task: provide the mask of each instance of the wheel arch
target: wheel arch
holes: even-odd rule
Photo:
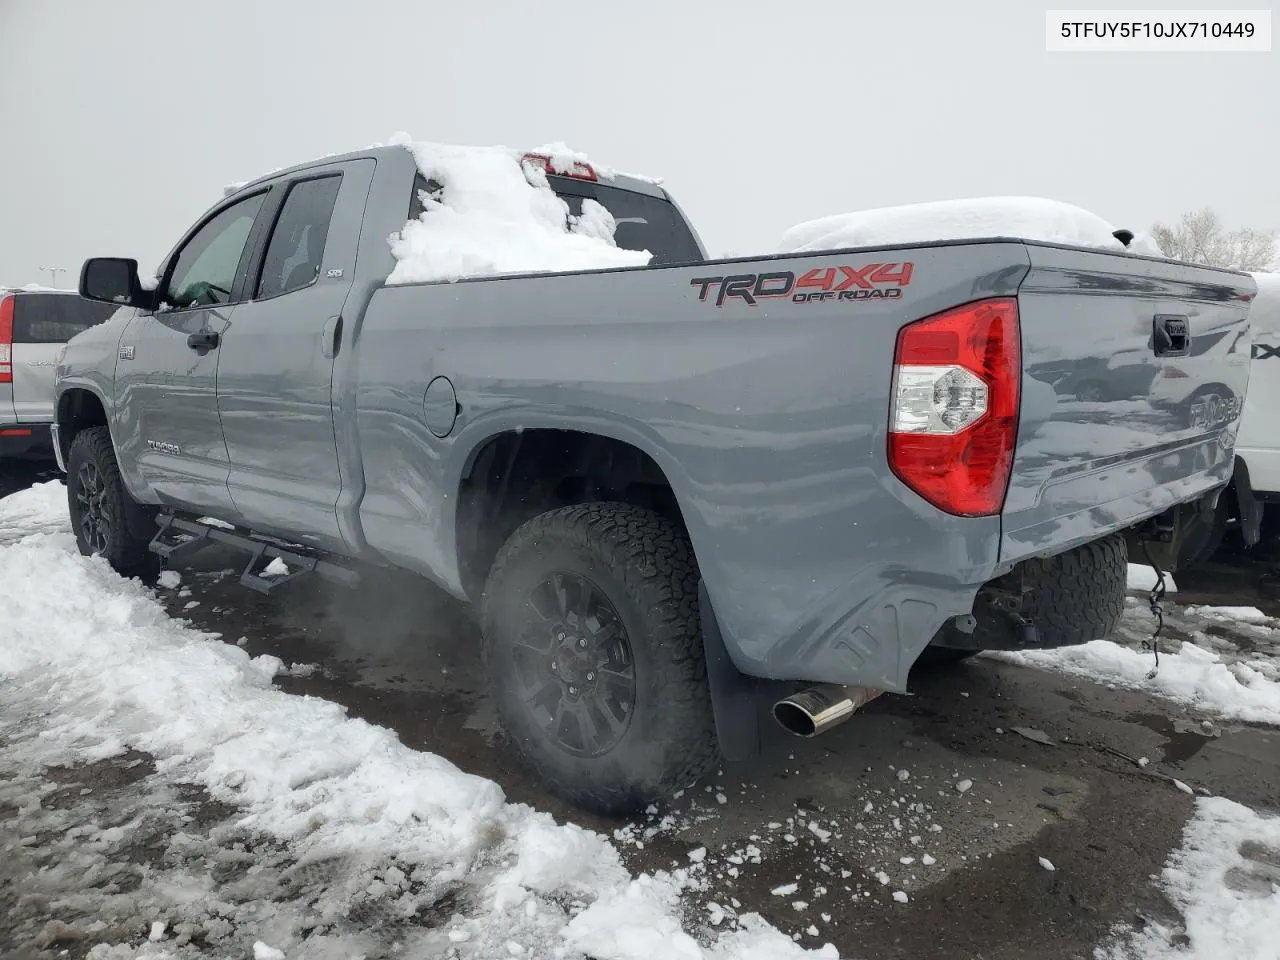
[[[697,546],[705,526],[691,496],[692,481],[653,430],[622,421],[597,419],[575,422],[572,418],[542,414],[521,416],[517,424],[507,411],[505,416],[474,425],[458,439],[457,469],[445,489],[455,496],[453,519],[454,554],[465,595],[474,598],[502,541],[519,523],[544,510],[605,499],[644,506],[677,522],[690,536],[696,560],[700,559]]]
[[[65,463],[75,436],[81,431],[93,426],[104,426],[110,429],[106,403],[98,391],[87,385],[78,383],[60,389],[56,401],[54,418],[58,428],[58,442],[61,455]]]

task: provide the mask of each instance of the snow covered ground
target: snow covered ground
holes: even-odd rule
[[[1280,623],[1253,606],[1175,606],[1165,601],[1169,629],[1161,636],[1159,670],[1153,678],[1148,676],[1155,664],[1154,655],[1141,647],[1154,630],[1155,621],[1146,609],[1145,594],[1155,581],[1150,567],[1130,566],[1129,587],[1143,592],[1140,597],[1128,597],[1129,606],[1116,638],[1048,651],[986,653],[986,657],[1075,674],[1109,684],[1146,691],[1229,719],[1280,726]]]
[[[1280,817],[1262,815],[1229,800],[1214,797],[1198,799],[1194,815],[1184,831],[1183,845],[1174,853],[1161,876],[1161,886],[1184,917],[1185,927],[1181,931],[1156,922],[1138,934],[1123,937],[1099,950],[1099,960],[1259,960],[1280,956]]]
[[[167,615],[153,591],[77,554],[65,524],[65,489],[53,481],[0,501],[0,582],[6,585],[4,641],[0,649],[0,823],[20,824],[19,836],[0,831],[0,910],[7,882],[30,904],[48,904],[49,922],[31,933],[44,946],[95,944],[94,960],[176,957],[374,957],[393,951],[404,957],[699,958],[713,960],[838,956],[812,925],[802,947],[725,893],[726,876],[750,883],[763,855],[787,866],[762,895],[800,916],[836,909],[908,911],[928,894],[929,874],[992,856],[980,846],[1015,830],[1007,790],[969,765],[930,772],[892,757],[891,791],[824,814],[778,816],[765,835],[720,849],[677,849],[682,866],[635,876],[621,855],[671,836],[666,824],[638,821],[607,838],[508,800],[497,783],[462,771],[440,756],[406,748],[392,731],[352,717],[330,700],[286,694],[271,682],[292,669],[273,656],[257,656]],[[1158,883],[1184,919],[1148,923],[1139,934],[1120,932],[1098,948],[1104,960],[1273,960],[1280,906],[1280,821],[1226,799],[1196,795],[1194,815]],[[1024,655],[1028,665],[1095,677],[1103,683],[1145,690],[1232,717],[1272,722],[1278,625],[1253,608],[1178,608],[1157,680],[1143,681],[1152,659],[1136,646],[1151,624],[1143,601],[1134,597],[1117,642],[1086,646],[1076,662],[1061,654]],[[882,863],[863,878],[826,863],[825,851],[855,843]],[[1061,848],[1031,867],[1053,883],[1072,882],[1072,856]],[[959,834],[952,807],[986,821],[982,837]],[[740,801],[709,793],[712,811]],[[819,852],[794,860],[798,838]],[[1136,568],[1130,586],[1147,590],[1146,574]],[[1017,844],[1035,841],[1036,822]]]
[[[697,958],[836,957],[835,947],[808,952],[755,916],[737,917],[712,934],[681,925],[680,893],[698,882],[698,864],[673,874],[631,877],[609,840],[523,806],[508,804],[498,784],[462,772],[439,756],[407,749],[389,730],[347,716],[336,703],[282,693],[270,683],[283,664],[273,657],[250,658],[244,651],[170,618],[146,586],[119,578],[103,562],[79,557],[69,532],[52,533],[66,513],[65,488],[54,480],[0,501],[0,523],[8,544],[0,549],[0,583],[5,583],[5,641],[0,647],[5,767],[22,773],[34,793],[8,797],[9,805],[39,809],[40,767],[100,761],[134,749],[156,758],[151,789],[176,794],[185,786],[198,785],[214,802],[237,807],[237,843],[221,852],[266,864],[243,880],[268,904],[283,874],[345,861],[341,885],[323,887],[313,908],[331,929],[300,948],[302,916],[287,910],[265,910],[255,935],[287,956],[350,957],[370,946],[361,924],[332,924],[332,920],[371,910],[408,922],[440,903],[463,900],[469,905],[431,927],[406,927],[403,937],[410,956],[496,957]],[[152,880],[138,900],[171,909],[188,900],[198,915],[218,916],[208,880],[176,872]],[[82,824],[98,857],[87,864],[70,859],[54,869],[106,869],[101,854],[143,824],[130,820],[104,829]],[[161,935],[109,956],[175,957],[196,947],[178,947]],[[56,817],[42,825],[45,835],[63,835]],[[247,956],[254,943],[240,942],[227,955]],[[18,538],[24,526],[41,532]]]

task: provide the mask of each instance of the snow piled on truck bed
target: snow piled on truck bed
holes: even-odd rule
[[[383,885],[373,870],[380,863],[408,864],[423,889],[398,893],[393,907],[410,919],[458,884],[475,891],[467,906],[435,928],[414,928],[428,955],[467,958],[521,955],[628,960],[661,956],[686,960],[782,960],[805,957],[836,958],[834,946],[807,952],[754,914],[741,917],[739,927],[700,943],[681,927],[679,896],[691,880],[683,871],[631,877],[608,839],[522,805],[508,804],[498,784],[462,771],[440,756],[407,748],[390,730],[350,716],[335,702],[284,693],[271,682],[284,666],[275,656],[250,657],[244,650],[170,617],[141,581],[121,579],[101,559],[80,557],[68,529],[65,487],[53,480],[0,501],[0,526],[8,541],[0,547],[0,582],[5,585],[4,629],[0,650],[0,684],[8,710],[30,704],[28,723],[40,726],[18,739],[40,745],[40,763],[83,762],[140,749],[156,758],[157,776],[203,786],[212,798],[240,809],[239,825],[288,845],[301,864],[342,856],[368,865],[365,879],[325,895],[361,899]],[[308,955],[305,929],[281,930],[271,946],[291,957]]]
[[[1093,213],[1068,203],[1036,197],[1004,196],[916,203],[841,214],[797,224],[783,234],[778,252],[797,253],[835,249],[997,237],[1006,237],[1158,256],[1164,255],[1150,238],[1138,235],[1127,249],[1113,234],[1114,227]]]
[[[387,284],[458,280],[467,277],[504,274],[554,272],[646,265],[652,254],[619,248],[614,241],[615,221],[605,208],[594,200],[585,201],[582,218],[571,217],[567,204],[550,188],[544,172],[535,165],[521,162],[522,153],[502,147],[459,146],[415,141],[400,133],[391,139],[411,152],[423,177],[440,184],[440,190],[424,198],[424,213],[389,239],[396,262]],[[547,148],[554,169],[587,159],[560,143]]]

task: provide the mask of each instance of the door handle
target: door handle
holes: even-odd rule
[[[322,355],[327,359],[335,358],[339,350],[343,326],[343,321],[341,315],[327,318],[322,333]]]
[[[1188,353],[1190,337],[1188,316],[1182,315],[1162,315],[1158,314],[1153,317],[1153,350],[1156,357],[1172,357],[1183,356]]]
[[[187,346],[202,354],[218,347],[220,342],[220,334],[213,331],[203,331],[190,334],[187,338]]]

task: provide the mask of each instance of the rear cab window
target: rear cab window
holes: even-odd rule
[[[593,182],[552,175],[547,178],[552,188],[568,205],[572,216],[581,216],[584,199],[594,199],[607,209],[616,221],[615,241],[620,248],[632,250],[647,250],[653,255],[650,263],[655,265],[698,262],[703,259],[693,235],[674,205],[666,199]]]
[[[62,344],[81,332],[104,322],[118,309],[118,305],[86,300],[74,294],[23,292],[19,291],[14,298],[13,343],[46,344]]]
[[[551,187],[568,206],[571,216],[581,216],[584,199],[592,199],[603,205],[616,220],[615,241],[619,248],[637,251],[646,250],[652,254],[651,265],[702,262],[704,258],[691,231],[676,207],[666,199],[603,184],[550,174],[547,179]],[[418,220],[425,210],[420,195],[433,193],[440,186],[418,174],[415,181],[409,214],[409,220]]]

